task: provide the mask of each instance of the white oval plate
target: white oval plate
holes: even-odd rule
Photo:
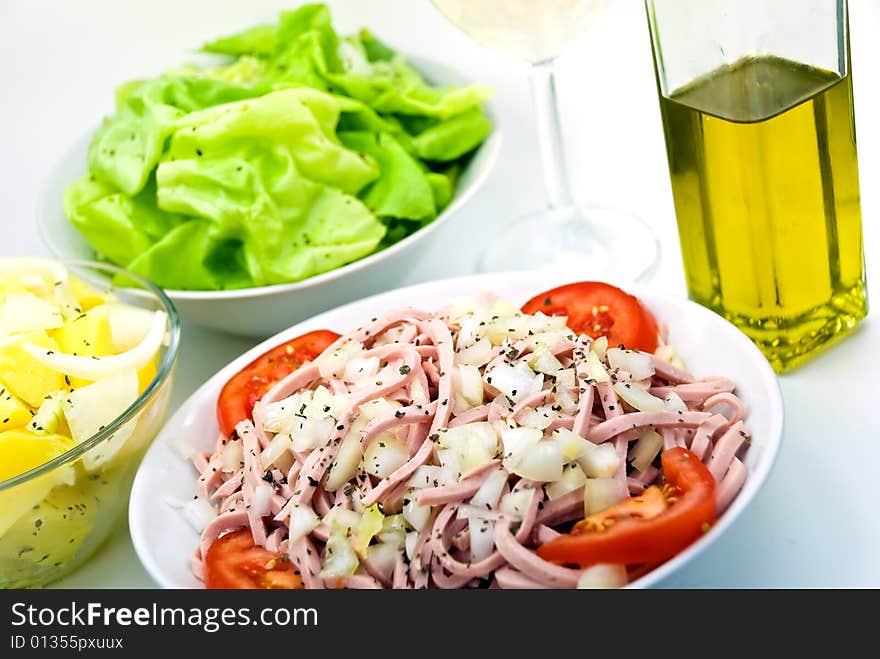
[[[477,275],[426,283],[384,293],[328,311],[298,324],[261,343],[229,364],[200,387],[173,416],[150,448],[136,476],[130,500],[129,519],[132,540],[140,560],[153,579],[162,587],[197,588],[202,585],[190,572],[189,559],[200,538],[180,513],[167,504],[166,500],[190,500],[196,492],[196,471],[168,442],[181,439],[199,451],[213,451],[217,433],[215,402],[222,385],[236,372],[271,347],[311,330],[326,328],[341,333],[350,331],[381,311],[408,305],[435,311],[457,297],[489,290],[518,305],[541,291],[566,283],[548,272]],[[651,586],[676,571],[720,537],[755,497],[771,470],[781,443],[783,407],[777,380],[767,361],[750,340],[722,317],[690,301],[656,293],[629,284],[623,287],[639,297],[668,329],[670,343],[676,347],[685,363],[697,375],[725,375],[737,384],[737,393],[746,407],[746,422],[753,440],[744,460],[750,474],[742,491],[712,530],[681,554],[631,584],[634,588]]]

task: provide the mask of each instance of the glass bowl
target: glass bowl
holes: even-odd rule
[[[179,344],[180,327],[178,315],[172,302],[160,289],[145,279],[115,266],[90,261],[62,260],[70,273],[94,288],[111,294],[116,301],[148,310],[163,310],[167,317],[167,333],[156,359],[156,375],[128,409],[100,431],[62,454],[30,470],[0,482],[0,588],[39,587],[64,576],[82,564],[99,546],[114,528],[126,506],[132,481],[144,453],[159,431],[167,416]],[[113,454],[98,466],[86,467],[83,458],[89,451],[103,452],[114,438]],[[112,284],[114,280],[127,282],[125,288]]]

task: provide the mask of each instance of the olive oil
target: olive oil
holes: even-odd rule
[[[728,318],[758,344],[778,372],[794,366],[857,323],[867,312],[851,74],[839,75],[775,57],[763,56],[743,59],[696,80],[666,96],[660,95],[670,172],[686,279],[691,298]]]

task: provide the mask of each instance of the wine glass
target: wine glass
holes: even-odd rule
[[[529,64],[530,84],[537,126],[547,198],[547,207],[516,219],[480,256],[479,268],[484,271],[521,270],[524,256],[539,269],[570,271],[580,276],[624,280],[644,279],[651,275],[659,259],[659,244],[653,231],[643,220],[625,211],[594,204],[582,206],[575,202],[567,175],[555,84],[554,63],[561,51],[599,17],[607,5],[607,0],[432,0],[433,4],[454,24],[479,43]]]

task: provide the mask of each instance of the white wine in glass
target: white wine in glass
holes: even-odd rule
[[[599,205],[581,206],[574,201],[568,178],[561,133],[553,65],[562,50],[599,19],[607,4],[607,0],[432,0],[433,4],[453,23],[477,42],[501,54],[529,63],[530,81],[542,158],[542,166],[547,195],[547,208],[516,219],[482,254],[479,267],[485,271],[519,270],[527,267],[565,271],[583,277],[599,277],[621,280],[646,279],[653,271],[659,259],[659,247],[653,231],[643,220],[623,211]]]

